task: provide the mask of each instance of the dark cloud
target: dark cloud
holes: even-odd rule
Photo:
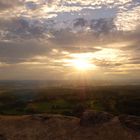
[[[93,20],[92,19],[91,24],[90,26],[92,30],[100,34],[105,34],[116,31],[117,28],[116,27],[114,23],[114,19],[104,19],[102,18],[97,20]]]
[[[81,26],[82,27],[86,25],[87,21],[83,18],[79,18],[75,20],[74,26]]]
[[[45,33],[45,27],[42,26],[41,22],[40,22],[37,20],[31,20],[27,18],[16,18],[18,19],[13,19],[11,29],[10,29],[12,33],[19,35],[17,36],[22,36],[23,38],[27,36],[30,37],[36,38],[37,37],[42,36],[43,33]]]
[[[39,6],[39,5],[32,1],[28,1],[30,2],[26,2],[26,4],[25,4],[27,9],[34,10],[40,7]]]
[[[37,39],[42,38],[45,33],[46,35],[46,27],[40,22],[42,21],[37,20],[33,20],[29,18],[23,17],[15,17],[17,18],[13,18],[5,19],[0,21],[0,30],[2,30],[5,35],[5,38],[8,39],[15,39],[19,38],[32,39],[30,38],[34,39],[36,38]]]
[[[76,19],[74,23],[74,27],[80,26],[81,27],[85,27],[85,25],[87,29],[88,28],[92,31],[97,33],[98,34],[108,34],[108,33],[116,31],[117,29],[116,25],[114,23],[114,19],[112,18],[107,18],[93,19],[88,21],[83,18],[79,18],[77,19]]]
[[[5,42],[1,41],[0,44],[0,62],[11,63],[15,63],[24,62],[31,58],[32,57],[36,56],[43,55],[47,54],[49,51],[49,46],[48,48],[47,44],[42,43],[35,40],[27,40],[29,41],[21,40],[22,41],[17,40],[17,42],[13,41],[15,42]]]

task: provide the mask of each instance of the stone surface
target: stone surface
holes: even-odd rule
[[[0,134],[0,140],[7,140],[6,137],[2,134]]]
[[[82,126],[93,126],[97,124],[101,124],[109,121],[113,118],[113,115],[106,112],[99,112],[92,110],[88,110],[84,112],[80,120],[81,127]]]
[[[121,115],[120,114],[119,119],[122,125],[126,126],[127,127],[136,131],[140,131],[140,117],[133,116],[127,115]]]
[[[93,122],[92,126],[87,126],[81,125],[81,119],[74,117],[70,117],[59,115],[53,115],[41,114],[37,115],[17,116],[0,116],[0,140],[139,140],[140,138],[140,133],[134,131],[130,129],[125,129],[121,123],[120,122],[118,117],[113,117],[113,120],[111,114],[103,112],[98,113],[93,111],[86,111],[82,117],[84,116],[85,117],[90,116],[91,113],[92,119],[88,121],[86,119],[86,124],[89,124],[89,122]]]

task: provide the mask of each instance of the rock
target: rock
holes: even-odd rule
[[[114,117],[113,115],[106,112],[99,112],[92,110],[88,110],[84,112],[80,120],[80,125],[83,126],[93,126],[97,124],[101,124],[109,121]]]
[[[136,116],[128,115],[121,115],[120,114],[119,119],[122,125],[131,129],[138,131],[140,131],[140,117]]]
[[[43,122],[48,120],[51,119],[51,116],[47,115],[37,114],[36,115],[32,115],[31,118],[31,119],[36,120],[43,121]]]
[[[80,119],[78,118],[69,116],[69,117],[61,115],[43,114],[36,114],[34,115],[14,116],[1,116],[0,123],[0,140],[139,140],[140,136],[140,133],[136,133],[132,131],[121,126],[121,124],[117,117],[112,118],[109,122],[105,123],[104,124],[100,123],[100,125],[94,125],[97,127],[80,127],[79,124]],[[46,120],[46,116],[49,116],[50,119],[46,121],[44,123],[44,119]],[[98,112],[92,111],[90,112],[92,115],[92,112],[98,116]],[[102,112],[99,114],[107,114],[103,112]],[[86,111],[88,115],[89,112],[87,111]],[[85,122],[87,124],[86,119]],[[93,123],[92,126],[94,126]]]
[[[7,140],[6,137],[2,134],[0,134],[0,140]]]

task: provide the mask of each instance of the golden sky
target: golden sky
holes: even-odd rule
[[[79,76],[86,76],[91,79],[102,80],[108,79],[115,80],[119,80],[123,79],[130,80],[139,80],[140,70],[140,15],[140,0],[66,0],[0,0],[0,80],[31,80],[38,79],[36,80],[55,79],[74,79]]]

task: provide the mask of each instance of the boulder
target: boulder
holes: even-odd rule
[[[83,126],[93,126],[97,124],[101,124],[109,121],[114,117],[112,114],[105,112],[99,112],[92,110],[88,110],[84,112],[80,120],[80,125]]]
[[[128,128],[138,131],[140,131],[140,117],[136,116],[128,115],[121,115],[120,114],[119,119],[122,125]]]

